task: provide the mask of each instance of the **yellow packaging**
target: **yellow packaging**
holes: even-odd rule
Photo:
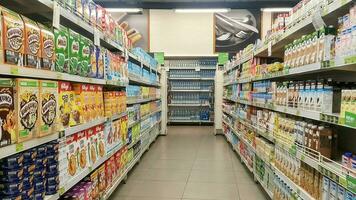
[[[21,142],[29,140],[38,134],[39,114],[39,84],[38,80],[28,79],[16,79],[16,88],[15,95],[16,93],[15,104],[15,110],[17,110],[17,124],[18,142]]]
[[[58,100],[59,114],[59,125],[58,130],[62,130],[68,127],[69,127],[71,116],[72,107],[74,103],[74,92],[72,88],[72,86],[70,82],[64,82],[60,81],[59,83],[58,81],[58,86],[59,96]]]
[[[40,83],[40,104],[39,102],[40,110],[40,124],[39,137],[51,134],[56,132],[57,131],[58,119],[58,108],[57,104],[58,94],[58,83],[57,81],[53,81],[41,80]]]

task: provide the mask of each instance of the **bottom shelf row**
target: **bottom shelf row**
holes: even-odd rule
[[[277,161],[268,160],[268,156],[263,155],[251,145],[233,129],[225,122],[223,123],[228,126],[224,129],[224,134],[227,140],[231,145],[234,151],[238,154],[241,159],[241,162],[245,164],[249,170],[253,175],[256,182],[259,182],[262,187],[271,199],[282,200],[316,200],[320,199],[325,200],[333,199],[342,200],[356,200],[356,194],[341,185],[337,182],[322,174],[308,165],[301,163],[301,167],[297,169],[295,168],[284,168],[283,164],[276,160]],[[285,163],[293,162],[292,158]],[[293,166],[291,163],[289,167]]]

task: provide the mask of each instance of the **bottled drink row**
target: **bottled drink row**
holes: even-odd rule
[[[170,95],[170,99],[169,99],[171,104],[208,104],[211,97],[208,93],[188,93],[181,92],[177,93],[173,93]]]
[[[175,108],[171,110],[169,114],[169,118],[172,120],[204,120],[208,121],[210,118],[210,112],[209,108],[201,108],[197,109],[185,108]]]
[[[170,68],[171,67],[188,68],[195,67],[199,67],[197,66],[204,67],[208,67],[215,68],[217,61],[215,60],[170,60],[168,64]]]
[[[169,77],[172,78],[214,78],[215,74],[215,69],[213,70],[203,70],[197,71],[194,69],[183,69],[185,70],[178,69],[180,70],[171,69],[169,72]]]
[[[214,87],[214,83],[210,81],[198,82],[200,81],[171,81],[170,83],[171,89],[176,90],[182,89],[187,90],[200,90],[198,89],[205,90],[210,90]]]

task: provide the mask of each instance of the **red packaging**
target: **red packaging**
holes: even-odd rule
[[[97,136],[95,127],[93,127],[91,128],[86,130],[86,135],[88,143],[87,142],[88,147],[89,163],[90,165],[94,165],[98,160],[99,153],[98,150],[98,138]]]

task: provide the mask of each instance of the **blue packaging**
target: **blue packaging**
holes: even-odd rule
[[[23,170],[21,167],[20,169],[8,170],[0,169],[0,181],[3,182],[18,182],[22,179],[23,175]]]
[[[17,195],[21,193],[22,191],[23,186],[22,182],[18,183],[19,182],[14,182],[12,183],[0,183],[1,193],[0,191],[0,196],[3,195],[7,196],[12,195]]]
[[[19,168],[23,166],[23,162],[24,158],[23,154],[17,154],[4,158],[0,159],[0,168],[7,169],[12,169]]]

